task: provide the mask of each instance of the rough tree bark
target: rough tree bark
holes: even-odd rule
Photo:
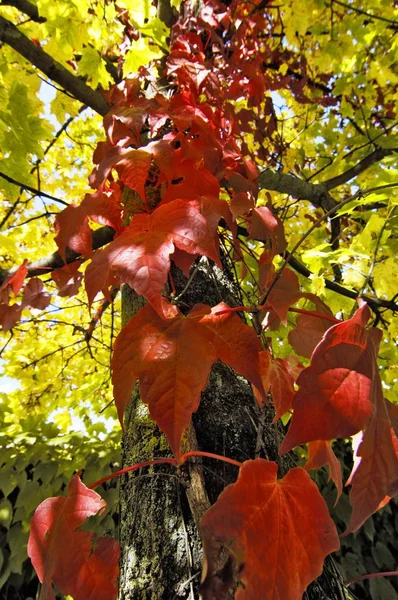
[[[185,465],[178,473],[168,465],[126,475],[120,485],[120,514],[121,570],[119,600],[198,599],[202,556],[198,521],[226,485],[237,479],[237,469],[224,463],[207,459],[195,460],[196,464]],[[278,462],[281,477],[295,464],[290,456],[278,457],[278,447],[284,434],[282,424],[271,425],[274,414],[271,405],[259,411],[248,382],[219,361],[213,368],[198,411],[193,416],[193,426],[185,438],[186,450],[194,448],[227,456],[242,461],[260,456]],[[123,466],[129,465],[156,457],[170,456],[170,450],[164,437],[150,419],[146,407],[141,403],[137,387],[125,418],[126,429],[123,439]],[[195,303],[202,302],[213,306],[223,300],[232,306],[238,305],[238,291],[228,268],[222,272],[203,258],[196,266],[195,276],[183,296],[188,311]],[[339,577],[332,560],[328,559],[325,564],[324,574],[309,587],[304,597],[309,600],[338,600],[345,598]],[[125,322],[142,306],[142,299],[127,288],[123,294],[123,318]],[[186,278],[174,267],[173,276],[178,294],[186,285]],[[220,579],[225,575],[220,563]]]

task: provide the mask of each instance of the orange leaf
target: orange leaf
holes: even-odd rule
[[[304,468],[306,470],[318,469],[326,465],[329,467],[329,480],[332,479],[337,487],[337,495],[335,505],[336,505],[340,498],[343,486],[342,483],[342,474],[341,465],[331,447],[331,442],[322,440],[316,440],[318,441],[313,441],[308,444],[308,458]]]
[[[357,531],[367,518],[377,510],[388,502],[390,498],[398,493],[398,441],[393,429],[386,402],[383,397],[383,392],[378,370],[374,371],[372,385],[372,393],[374,400],[374,409],[370,419],[365,428],[361,442],[357,448],[354,463],[354,467],[347,484],[351,484],[350,499],[353,509],[350,523],[345,534]],[[377,355],[379,337],[373,341],[375,358]]]
[[[287,317],[288,309],[300,299],[301,295],[299,283],[297,275],[291,269],[284,269],[284,270],[274,286],[272,288],[267,298],[267,303],[280,318],[283,324],[287,326]]]
[[[283,253],[286,248],[286,243],[283,225],[279,218],[271,211],[269,207],[261,206],[253,209],[251,221],[248,226],[249,235],[249,239],[264,240],[267,244],[267,248],[271,253],[274,256],[279,253]]]
[[[28,545],[28,553],[42,586],[41,598],[47,600],[56,600],[51,586],[53,582],[64,595],[71,595],[76,600],[112,600],[117,598],[117,586],[119,549],[118,542],[111,538],[99,538],[97,541],[91,532],[77,530],[87,518],[96,514],[106,506],[105,501],[95,492],[87,488],[76,474],[70,482],[67,497],[55,497],[47,499],[38,506],[31,521],[31,530]]]
[[[372,412],[372,381],[378,369],[369,339],[369,332],[364,328],[371,312],[365,304],[351,319],[331,327],[313,353],[311,365],[300,374],[297,383],[300,387],[293,400],[294,412],[288,432],[278,452],[283,454],[300,444],[317,440],[329,440],[339,437],[348,437],[363,429]]]
[[[284,414],[291,409],[294,395],[294,386],[295,376],[291,367],[288,361],[283,359],[277,359],[273,360],[269,351],[265,350],[259,354],[260,364],[260,369],[263,385],[266,392],[271,391],[276,413],[273,422],[274,423]],[[254,391],[255,395],[261,406],[261,398],[255,389]],[[296,367],[298,371],[301,369]]]
[[[228,551],[241,583],[235,594],[236,600],[272,600],[276,599],[301,600],[306,587],[321,573],[325,556],[339,548],[339,541],[335,526],[329,515],[326,504],[315,485],[303,469],[294,468],[281,480],[277,480],[277,464],[263,459],[245,461],[240,471],[237,482],[225,488],[214,505],[209,509],[202,519],[201,524],[205,556],[205,579],[202,585],[202,593],[204,600],[215,598],[222,600],[230,597],[228,581],[220,582],[217,560],[223,547]]]
[[[261,346],[253,329],[243,324],[236,314],[216,315],[217,310],[225,309],[226,305],[222,303],[212,309],[204,305],[196,305],[187,317],[179,313],[175,318],[164,320],[149,306],[145,307],[128,322],[116,338],[112,363],[114,395],[120,421],[122,422],[123,412],[129,401],[135,381],[139,378],[141,399],[147,404],[152,417],[166,435],[174,454],[178,458],[182,432],[188,424],[192,413],[198,409],[201,392],[205,386],[212,365],[219,357],[239,373],[252,381],[262,389],[258,363],[258,354]]]
[[[117,281],[128,284],[140,295],[144,296],[161,315],[165,314],[164,304],[160,298],[170,267],[170,256],[176,247],[188,253],[206,255],[220,265],[214,237],[209,230],[207,222],[199,209],[199,202],[195,201],[174,200],[157,208],[151,215],[137,214],[128,228],[104,250],[97,251],[85,274],[86,289],[90,304],[100,290],[109,298],[108,287]]]
[[[122,230],[121,207],[117,200],[120,193],[119,188],[116,186],[112,193],[106,193],[99,191],[92,194],[86,194],[80,205],[71,204],[57,215],[55,222],[55,227],[56,233],[55,240],[58,246],[59,251],[66,264],[66,248],[68,247],[75,252],[87,257],[92,257],[92,231],[89,225],[89,219],[102,225],[106,225],[112,227],[118,233]]]
[[[331,321],[304,314],[300,314],[296,320],[296,327],[288,333],[288,340],[295,352],[307,358],[310,358],[315,348],[321,340],[325,333],[332,325]],[[329,307],[319,298],[315,294],[303,293],[302,296],[308,298],[315,305],[317,312],[333,317],[333,314]]]
[[[21,289],[26,276],[28,272],[28,268],[27,265],[29,260],[25,259],[20,267],[11,275],[7,277],[1,286],[0,290],[5,290],[9,286],[12,288],[14,295],[17,295]]]
[[[112,168],[116,169],[120,178],[125,184],[138,193],[143,201],[146,202],[145,185],[148,177],[148,173],[152,159],[152,155],[144,149],[135,149],[116,147],[108,152],[91,174],[89,180],[90,184],[93,188],[103,190],[105,183],[111,172]]]

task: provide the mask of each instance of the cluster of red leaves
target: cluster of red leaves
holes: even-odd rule
[[[28,554],[42,585],[41,600],[55,600],[52,583],[65,595],[71,595],[76,600],[109,600],[117,597],[117,586],[119,550],[118,542],[111,538],[96,538],[91,532],[76,530],[88,518],[105,509],[106,503],[97,493],[86,487],[77,474],[70,482],[67,497],[55,497],[46,499],[36,510],[31,523],[31,531],[28,546]]]
[[[50,294],[44,290],[44,284],[39,278],[33,278],[24,286],[21,304],[15,301],[23,286],[28,269],[27,266],[28,261],[26,259],[13,275],[9,276],[0,287],[0,325],[5,332],[9,330],[20,320],[23,309],[28,307],[40,310],[44,310],[49,304],[51,300]]]
[[[116,340],[112,365],[116,404],[121,422],[135,382],[139,379],[141,396],[179,461],[181,436],[198,404],[212,364],[220,358],[252,383],[261,404],[271,391],[278,417],[293,409],[291,426],[279,452],[285,453],[298,444],[309,443],[307,470],[327,465],[341,495],[341,469],[329,442],[335,438],[362,435],[357,447],[355,467],[350,479],[353,514],[348,531],[354,531],[398,489],[397,409],[383,398],[376,362],[379,331],[365,329],[370,313],[365,305],[349,321],[332,325],[333,315],[318,297],[306,294],[322,318],[302,313],[288,339],[298,353],[311,358],[311,365],[304,370],[294,361],[278,359],[262,347],[253,329],[244,324],[224,302],[214,308],[198,304],[185,316],[164,292],[172,260],[186,273],[198,255],[205,255],[220,266],[217,226],[222,218],[234,237],[237,217],[244,217],[251,238],[265,241],[265,250],[259,262],[260,283],[266,295],[268,317],[286,324],[288,311],[302,296],[297,276],[286,268],[276,281],[272,258],[287,247],[282,225],[270,206],[257,206],[257,170],[243,138],[249,130],[260,143],[276,129],[271,100],[263,107],[265,90],[288,86],[300,101],[306,101],[306,65],[282,49],[269,51],[266,39],[275,24],[272,17],[254,9],[259,2],[233,2],[229,8],[213,0],[206,1],[195,15],[187,14],[174,26],[164,75],[176,91],[171,97],[156,92],[150,99],[143,96],[139,78],[124,81],[107,95],[112,108],[103,120],[107,139],[97,146],[90,183],[95,192],[86,196],[80,206],[69,205],[56,219],[56,240],[62,257],[68,247],[92,260],[85,272],[85,284],[90,304],[100,291],[109,299],[111,287],[125,282],[150,303],[129,321]],[[226,548],[241,583],[236,598],[263,598],[301,598],[306,586],[320,574],[325,556],[339,547],[335,526],[329,517],[325,503],[304,469],[294,469],[278,482],[276,464],[260,459],[243,463],[237,483],[228,487],[204,517],[202,524],[207,573],[202,586],[204,598],[227,598],[232,580],[217,577],[219,548]],[[72,481],[69,497],[46,500],[36,511],[28,550],[48,597],[52,597],[51,582],[76,598],[100,597],[101,585],[113,599],[116,571],[95,566],[98,580],[93,577],[93,565],[109,554],[115,559],[116,551],[110,542],[100,541],[91,551],[92,535],[75,529],[103,505],[77,478]],[[113,227],[116,236],[107,248],[92,253],[91,221]],[[75,293],[79,280],[78,266],[69,266],[57,275],[61,294]],[[235,110],[234,99],[249,97],[248,109]],[[74,551],[68,562],[60,552],[60,540]],[[278,71],[281,61],[289,66],[284,76]],[[240,251],[237,240],[232,236],[238,255]],[[140,77],[150,76],[143,68]],[[107,572],[107,583],[100,579]]]

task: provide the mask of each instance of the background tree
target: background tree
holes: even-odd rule
[[[282,451],[310,441],[307,469],[328,463],[337,488],[342,482],[329,445],[316,442],[366,431],[362,451],[375,457],[371,466],[362,458],[375,489],[365,510],[352,492],[351,531],[355,531],[386,496],[397,492],[398,467],[393,447],[396,408],[383,400],[378,372],[388,400],[396,398],[396,264],[396,63],[398,18],[390,1],[230,2],[139,3],[127,0],[88,2],[2,2],[0,21],[2,110],[0,116],[3,251],[0,319],[4,333],[3,371],[20,383],[12,393],[2,395],[3,446],[0,511],[4,522],[0,582],[9,598],[36,593],[25,551],[32,512],[43,499],[61,494],[74,471],[83,468],[87,485],[120,467],[147,460],[180,454],[180,435],[194,409],[205,362],[215,362],[198,410],[182,437],[181,452],[200,449],[239,461],[262,458],[277,462],[281,478],[294,463],[289,453],[278,457],[285,426],[273,417],[291,413],[295,379],[328,328],[348,320],[349,339],[339,332],[335,354],[329,333],[312,357],[309,381],[319,366],[349,371],[343,406],[361,389],[350,428],[342,418],[331,432],[332,414],[317,417],[314,402],[300,426],[300,402],[311,393],[302,377],[294,401],[296,411]],[[120,598],[193,598],[197,594],[201,557],[199,521],[227,483],[236,481],[237,467],[205,458],[180,466],[160,465],[121,478],[119,517],[114,479],[100,490],[110,509],[97,522],[98,532],[112,534],[118,525],[121,545]],[[160,377],[156,361],[138,367],[142,331],[154,332],[179,318],[179,310],[191,332],[186,341],[177,325],[163,337],[182,347],[179,386],[171,422],[158,407],[149,386]],[[204,531],[209,567],[202,591],[206,597],[224,597],[242,580],[236,596],[247,597],[254,580],[248,560],[227,538],[218,563],[214,564],[216,529],[209,516]],[[370,571],[394,569],[394,539],[378,537],[368,519],[363,537],[374,542],[371,553],[347,536],[340,557],[347,579]],[[116,335],[132,315],[129,327],[120,333],[112,365],[120,416],[134,385],[130,372],[140,378],[140,392],[167,439],[158,430],[135,391],[126,412],[122,458],[119,453],[120,430],[111,401],[110,361]],[[327,558],[324,574],[304,592],[310,598],[346,597],[333,562]],[[335,489],[318,470],[315,474],[341,531],[350,523],[349,502],[345,494],[334,509]],[[358,595],[386,598],[396,592],[387,580],[375,579],[355,588]],[[374,324],[383,330],[375,370],[375,335],[366,330],[367,308],[356,313],[358,296],[368,303]],[[202,314],[200,331],[193,317],[198,303],[218,307],[219,317]],[[334,445],[348,475],[352,465],[348,441]],[[298,558],[283,577],[289,584],[298,568],[300,551],[292,538],[289,553]],[[224,323],[218,346],[208,332]],[[307,452],[299,447],[294,458],[304,464]],[[388,507],[380,518],[389,523],[394,517]],[[246,379],[257,387],[258,405]],[[199,379],[183,381],[189,371]],[[54,217],[58,252],[54,252]],[[308,575],[303,589],[319,572]],[[121,309],[118,289],[124,283]],[[151,306],[141,311],[144,296]],[[371,406],[366,395],[371,380]]]

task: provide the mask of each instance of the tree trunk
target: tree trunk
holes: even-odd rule
[[[238,474],[236,467],[211,459],[195,459],[195,463],[186,464],[177,471],[171,466],[165,465],[127,474],[122,478],[120,491],[121,543],[121,568],[119,600],[160,600],[195,599],[199,597],[202,552],[198,524],[201,517],[227,484],[235,482]],[[261,457],[276,461],[279,466],[279,475],[283,476],[294,464],[291,456],[278,457],[278,448],[284,433],[282,423],[272,424],[274,412],[270,405],[259,411],[248,382],[237,375],[227,366],[219,362],[214,365],[198,411],[193,416],[193,425],[186,435],[185,450],[197,449],[227,456],[239,461]],[[137,386],[125,416],[126,430],[123,439],[123,467],[156,457],[172,456],[167,441],[151,420],[147,408],[140,401]],[[232,306],[238,305],[238,294],[232,278],[204,259],[196,265],[196,273],[183,296],[187,309],[200,302],[213,306],[223,300]],[[323,576],[309,587],[304,597],[313,600],[332,600],[344,598],[339,577],[332,560],[327,559]],[[125,323],[142,305],[142,299],[129,289],[125,289],[123,295],[123,318]],[[185,288],[187,280],[175,266],[171,272],[178,293]]]

